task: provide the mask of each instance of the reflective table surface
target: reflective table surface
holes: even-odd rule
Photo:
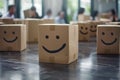
[[[120,55],[97,55],[96,50],[96,42],[94,41],[90,41],[92,42],[80,42],[79,45],[79,59],[69,65],[52,64],[40,63],[39,64],[38,55],[38,48],[37,44],[30,44],[26,50],[20,53],[21,52],[0,52],[0,80],[120,80],[120,58],[119,60]]]

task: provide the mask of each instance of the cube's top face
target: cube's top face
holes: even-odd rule
[[[98,26],[98,42],[105,46],[111,46],[119,44],[119,39],[120,31],[120,27],[115,26],[117,27],[113,26],[109,26],[103,25],[105,26]]]
[[[39,19],[26,19],[25,21],[28,26],[29,24],[30,28],[32,25],[32,27],[39,26],[37,25],[43,23],[43,20]],[[33,25],[34,25],[35,26],[33,26]]]
[[[14,28],[18,27],[16,28],[21,27],[25,27],[25,25],[23,24],[3,24],[5,25],[0,25],[0,27],[2,27],[9,28],[7,27],[11,28],[12,27]]]
[[[9,44],[13,44],[19,41],[19,37],[21,36],[20,33],[20,26],[15,27],[17,26],[7,26],[3,25],[5,26],[0,26],[0,35],[2,43]]]
[[[116,25],[120,25],[120,22],[110,22],[106,24]]]
[[[76,21],[71,21],[70,24],[74,25],[78,25],[78,22]]]
[[[67,25],[62,26],[64,25],[60,26],[61,25],[40,25],[39,30],[39,40],[40,44],[39,45],[42,51],[46,53],[53,54],[58,53],[56,54],[61,53],[63,53],[63,51],[67,51],[66,48],[67,50],[67,45],[70,45],[68,44],[68,40],[69,36],[68,38],[69,33],[68,35],[69,31],[69,26]]]
[[[14,21],[24,21],[26,19],[14,19]]]
[[[88,35],[89,33],[89,27],[87,23],[81,23],[83,24],[78,24],[79,26],[79,33],[82,35]]]
[[[41,20],[43,19],[39,19],[31,18],[27,18],[24,20],[30,21],[34,21],[32,20],[38,21],[36,20]]]

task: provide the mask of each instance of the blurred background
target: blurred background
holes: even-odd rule
[[[110,19],[112,15],[110,15],[110,11],[114,10],[115,14],[115,15],[118,19],[116,20],[119,20],[120,16],[120,0],[0,0],[0,13],[1,17],[5,14],[6,14],[8,10],[8,6],[11,5],[15,5],[16,9],[15,14],[15,18],[19,18],[23,19],[26,18],[25,14],[27,10],[32,9],[30,8],[35,7],[37,14],[38,12],[39,18],[44,18],[46,14],[50,12],[50,13],[52,17],[52,18],[56,18],[56,16],[58,16],[60,12],[60,11],[64,12],[64,18],[66,23],[69,23],[71,21],[77,21],[78,19],[78,15],[82,13],[91,19],[93,19],[97,16],[99,16],[99,18],[101,18]],[[84,9],[81,13],[81,8]]]

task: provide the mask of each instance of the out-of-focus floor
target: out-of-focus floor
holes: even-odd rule
[[[37,44],[33,44],[28,46],[28,49],[22,52],[23,53],[15,52],[0,52],[0,80],[120,80],[120,62],[119,55],[97,55],[96,52],[96,43],[95,41],[93,42],[86,42],[88,43],[83,42],[79,43],[79,60],[69,65],[52,64],[40,63],[39,64],[38,57],[38,49]]]

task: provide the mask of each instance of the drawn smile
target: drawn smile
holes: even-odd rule
[[[94,30],[90,29],[91,32],[96,32],[96,30]]]
[[[50,50],[43,46],[42,47],[46,52],[51,53],[55,53],[59,52],[65,48],[66,46],[66,44],[63,44],[59,49],[55,50]]]
[[[106,45],[110,45],[114,44],[117,40],[115,37],[115,40],[110,43],[108,43],[104,41],[101,39],[102,43]]]
[[[15,37],[17,38],[10,40],[5,39],[7,38],[3,38],[3,40],[9,43],[13,43],[14,42],[19,38]]]
[[[85,33],[80,30],[80,33],[84,35],[87,35],[89,33],[87,32]]]

